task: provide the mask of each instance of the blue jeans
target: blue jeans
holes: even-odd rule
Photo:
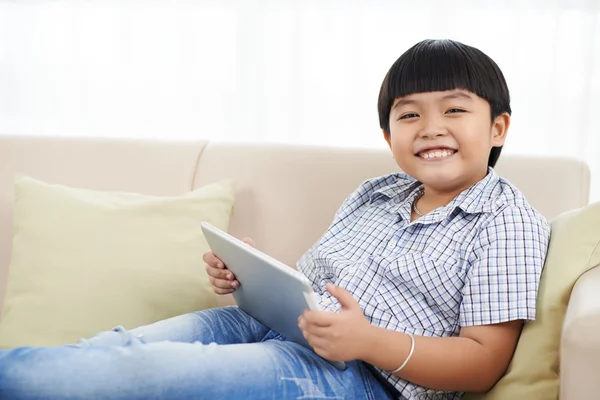
[[[391,399],[392,397],[371,371],[360,361],[351,361],[343,372],[307,349],[287,340],[236,307],[227,307],[196,312],[169,319],[128,331],[120,327],[80,341],[77,345],[32,348],[28,347],[0,351],[0,399],[130,399],[300,399]]]

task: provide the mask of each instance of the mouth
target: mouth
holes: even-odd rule
[[[424,150],[414,155],[422,160],[431,161],[438,161],[447,159],[451,157],[458,152],[458,150],[449,148],[433,148]]]

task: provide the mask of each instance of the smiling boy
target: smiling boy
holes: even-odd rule
[[[402,396],[409,398],[459,398],[462,391],[487,391],[502,376],[512,356],[524,321],[534,319],[538,285],[551,231],[546,220],[529,205],[522,194],[493,170],[505,140],[510,123],[509,92],[501,71],[493,61],[479,50],[453,41],[423,41],[401,56],[391,68],[382,84],[378,104],[380,125],[395,160],[404,173],[368,180],[344,202],[331,226],[317,245],[302,258],[298,267],[312,280],[326,310],[339,311],[335,297],[343,301],[340,314],[307,312],[301,322],[307,338],[321,355],[335,359],[361,359],[388,380]],[[331,295],[325,288],[329,284],[343,287],[346,291],[333,286]],[[401,364],[405,367],[392,374]]]
[[[348,308],[345,321],[335,315],[307,312],[301,323],[308,339],[324,357],[336,359],[357,358],[374,367],[406,398],[459,398],[462,391],[487,391],[502,376],[512,356],[524,321],[534,319],[537,289],[549,239],[550,228],[546,220],[529,205],[522,194],[493,170],[505,140],[510,122],[509,92],[501,71],[491,59],[478,50],[453,41],[423,41],[407,51],[391,68],[382,85],[378,103],[381,129],[397,163],[404,173],[368,180],[342,206],[333,224],[321,240],[300,262],[299,268],[313,280],[327,310],[336,311],[340,308],[324,288],[328,283],[345,288],[352,296],[333,287],[333,297],[342,297]],[[351,340],[335,339],[353,326],[358,326]],[[392,374],[410,355],[410,359],[400,371]],[[350,350],[352,343],[360,343],[354,355]]]
[[[167,398],[171,399],[210,398],[285,399],[292,398],[399,399],[459,399],[464,391],[485,391],[492,387],[505,371],[512,356],[524,321],[534,319],[538,286],[550,234],[549,224],[508,181],[498,176],[494,170],[510,124],[509,91],[498,66],[481,51],[457,42],[427,40],[414,45],[395,62],[383,81],[378,102],[380,127],[401,172],[368,180],[345,200],[327,231],[299,260],[298,267],[311,281],[324,311],[306,311],[297,321],[315,353],[289,341],[235,307],[200,311],[129,331],[120,328],[100,334],[75,346],[0,351],[0,398]],[[210,251],[204,257],[215,293],[232,293],[240,283]],[[320,357],[348,362],[345,370],[337,369]]]

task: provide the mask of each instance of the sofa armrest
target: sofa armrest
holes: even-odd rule
[[[563,324],[560,352],[560,399],[567,400],[575,400],[597,399],[600,392],[600,268],[596,267],[583,274],[574,286],[569,302]]]

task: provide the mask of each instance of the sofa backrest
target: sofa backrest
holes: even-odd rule
[[[201,140],[189,142],[174,141],[26,137],[0,135],[0,310],[4,293],[12,239],[11,223],[14,174],[24,174],[44,181],[88,189],[130,191],[153,195],[179,195],[204,184],[227,178],[234,178],[237,187],[236,202],[229,232],[238,237],[251,236],[260,249],[291,266],[304,251],[315,242],[327,227],[340,204],[364,179],[398,171],[388,149],[358,149],[269,144],[210,142]],[[567,210],[588,204],[590,176],[586,165],[575,159],[555,157],[524,157],[504,154],[496,167],[498,174],[514,183],[526,196],[531,204],[549,219]]]

